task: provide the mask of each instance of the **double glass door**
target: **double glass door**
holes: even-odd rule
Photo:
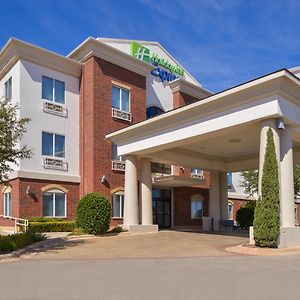
[[[171,227],[171,190],[165,189],[153,189],[152,192],[153,217],[153,224],[158,224],[160,229],[161,228],[167,228]]]

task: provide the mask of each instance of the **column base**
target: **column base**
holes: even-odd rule
[[[129,233],[135,233],[133,234],[144,233],[157,233],[158,231],[158,225],[123,225],[123,228],[129,231]]]
[[[296,226],[298,227],[281,227],[280,230],[280,235],[279,239],[278,248],[286,248],[299,247],[300,245],[300,227]]]

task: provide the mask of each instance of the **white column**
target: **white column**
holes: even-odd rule
[[[221,213],[220,218],[223,220],[228,220],[228,193],[227,176],[227,172],[220,172],[220,215]]]
[[[276,123],[276,119],[268,119],[270,120],[265,120],[261,123],[260,142],[259,163],[259,178],[258,193],[260,197],[261,195],[261,183],[263,171],[264,160],[266,147],[267,139],[267,132],[270,127],[273,131],[273,135],[275,147],[276,157],[277,155],[278,166],[280,166],[280,139],[277,128]],[[279,180],[280,178],[280,167],[279,169]]]
[[[220,186],[219,179],[220,175],[219,171],[211,171],[210,185],[209,200],[209,216],[213,218],[213,231],[219,231],[220,229]]]
[[[294,227],[295,225],[294,191],[293,170],[293,155],[292,140],[291,127],[286,125],[284,130],[280,130],[281,146],[280,156],[281,160],[280,164],[281,170],[280,174],[281,184],[280,183],[281,189],[281,204],[280,202],[281,210],[281,227]]]
[[[151,166],[151,160],[148,158],[142,158],[141,161],[141,175],[140,188],[141,204],[142,215],[141,222],[142,220],[142,225],[153,225],[152,201],[152,187]]]
[[[123,223],[125,227],[129,225],[135,225],[139,224],[138,207],[138,189],[137,176],[136,157],[131,155],[127,155],[125,161],[125,188],[124,211],[124,216]]]

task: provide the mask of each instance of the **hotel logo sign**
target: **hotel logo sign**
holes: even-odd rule
[[[136,42],[132,41],[131,44],[131,55],[138,59],[150,64],[151,64],[156,67],[155,69],[151,71],[152,75],[160,78],[162,82],[167,81],[172,81],[178,78],[177,74],[182,76],[184,74],[184,70],[179,66],[176,64],[171,63],[166,59],[160,57],[155,53],[150,54],[150,49]]]

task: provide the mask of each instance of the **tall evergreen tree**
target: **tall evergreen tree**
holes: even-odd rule
[[[254,219],[254,238],[256,246],[265,247],[277,247],[277,243],[279,235],[280,221],[280,209],[279,186],[279,179],[278,164],[276,156],[275,147],[272,129],[269,127],[267,134],[267,142],[264,161],[262,179],[261,196],[258,200],[255,210]]]

